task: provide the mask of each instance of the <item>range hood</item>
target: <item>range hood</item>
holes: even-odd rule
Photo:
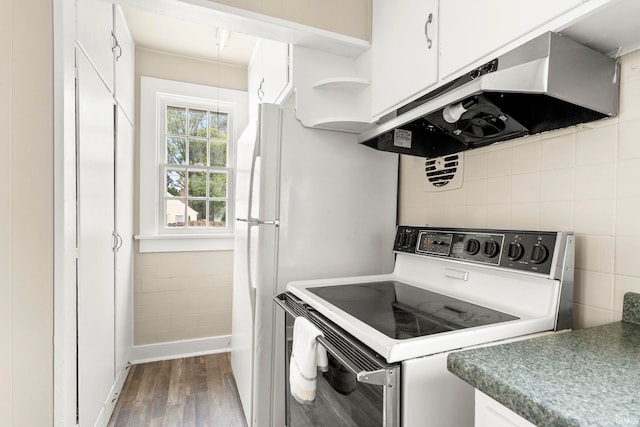
[[[617,115],[619,86],[617,61],[557,33],[548,32],[497,58],[397,110],[383,121],[359,136],[358,142],[376,149],[429,158],[442,156],[498,142]]]

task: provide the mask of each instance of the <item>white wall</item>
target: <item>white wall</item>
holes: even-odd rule
[[[231,301],[233,278],[233,251],[150,253],[139,253],[136,243],[134,259],[134,345],[142,345],[227,335],[231,334]],[[247,68],[222,64],[137,48],[136,53],[136,123],[139,123],[139,93],[140,75],[247,91]],[[135,226],[137,235],[139,220],[139,128],[136,132],[135,212]]]
[[[239,8],[306,25],[331,31],[366,40],[370,40],[371,30],[371,0],[307,0],[303,1],[299,0],[215,0],[216,3],[220,3]]]
[[[52,8],[50,0],[35,0],[27,2],[16,0],[0,1],[0,151],[0,330],[0,426],[45,426],[53,424],[53,306],[52,302],[53,282],[53,155]]]
[[[405,156],[401,158],[399,223],[451,226],[559,230],[576,231],[576,273],[574,303],[574,319],[578,328],[613,322],[621,318],[623,293],[630,290],[640,292],[640,222],[640,92],[640,50],[622,57],[620,115],[614,118],[465,152],[464,183],[462,189],[438,193],[424,192],[424,159]]]

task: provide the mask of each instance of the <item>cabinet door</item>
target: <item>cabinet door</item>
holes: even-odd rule
[[[114,50],[115,72],[115,96],[118,103],[121,107],[128,118],[132,121],[134,120],[135,68],[135,45],[131,36],[125,20],[123,12],[121,7],[114,5],[114,32],[117,42],[117,46]]]
[[[262,88],[263,93],[262,102],[269,103],[275,103],[281,100],[280,97],[289,82],[289,56],[288,54],[289,48],[288,44],[270,40],[262,40],[262,70],[264,81]]]
[[[113,39],[112,35],[113,23],[112,4],[108,2],[99,0],[77,0],[76,11],[77,9],[77,40],[82,48],[86,53],[109,89],[113,90],[114,67],[113,62]]]
[[[488,396],[476,389],[475,392],[475,408],[474,427],[535,427],[535,425]]]
[[[114,224],[114,166],[113,97],[82,53],[77,51],[78,78],[76,92],[78,109],[77,114],[78,149],[77,157],[78,215],[78,281],[77,285],[78,361],[78,401],[80,426],[93,425],[102,417],[107,417],[104,406],[114,383],[114,244],[113,234]]]
[[[120,374],[129,360],[129,355],[132,344],[132,306],[133,294],[132,290],[133,278],[133,250],[132,252],[134,197],[133,193],[134,185],[134,128],[120,108],[119,107],[116,122],[117,129],[116,136],[116,173],[115,178],[116,192],[116,216],[115,220],[117,233],[119,238],[116,254],[115,299],[115,334],[116,338],[115,357],[115,365],[116,375]]]
[[[584,0],[540,0],[532,2],[495,0],[472,1],[464,0],[448,0],[440,2],[440,78],[446,78],[455,72],[460,71],[468,65],[528,33],[581,4]]]
[[[376,117],[407,102],[415,95],[424,91],[437,82],[438,58],[438,0],[403,0],[401,8],[397,2],[386,0],[373,0],[372,43],[372,115]]]

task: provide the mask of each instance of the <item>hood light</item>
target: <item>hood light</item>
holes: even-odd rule
[[[458,121],[462,115],[472,107],[478,104],[476,98],[468,98],[468,99],[461,101],[457,103],[451,104],[444,108],[442,115],[445,121],[452,124]]]

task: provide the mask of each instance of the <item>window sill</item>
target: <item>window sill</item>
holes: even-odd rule
[[[221,235],[217,236],[207,235],[137,235],[133,238],[139,241],[139,253],[177,252],[204,251],[226,251],[234,249],[234,239],[233,235]]]

